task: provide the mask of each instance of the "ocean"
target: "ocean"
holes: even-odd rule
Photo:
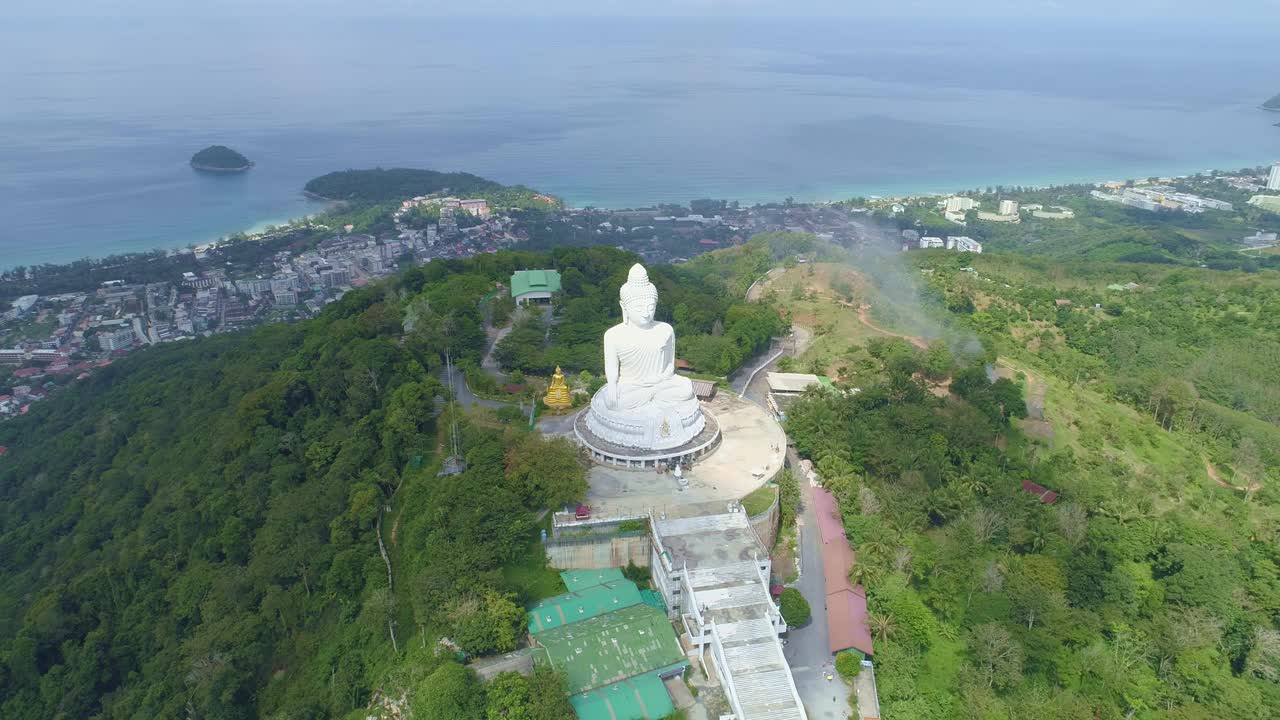
[[[58,262],[128,251],[187,246],[321,209],[299,192],[309,178],[335,169],[401,166],[470,171],[505,183],[521,183],[561,196],[574,206],[624,207],[711,197],[749,201],[808,200],[1173,174],[1257,165],[1280,159],[1280,115],[1256,107],[1280,89],[1274,66],[1276,26],[1128,25],[801,19],[407,19],[77,20],[5,23],[0,37],[0,267]],[[213,143],[230,145],[257,162],[243,175],[209,177],[188,168],[190,154]]]

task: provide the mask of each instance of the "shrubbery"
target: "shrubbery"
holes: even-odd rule
[[[780,609],[784,622],[790,627],[798,627],[808,623],[811,618],[811,610],[809,604],[800,591],[794,588],[784,588],[780,598]]]
[[[862,671],[861,657],[858,653],[846,651],[836,654],[835,667],[838,673],[845,679],[851,681]]]

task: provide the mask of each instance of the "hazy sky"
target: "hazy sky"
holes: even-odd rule
[[[670,16],[674,15],[751,16],[825,16],[941,18],[974,17],[1018,19],[1066,19],[1104,21],[1110,19],[1162,21],[1191,20],[1206,22],[1280,22],[1280,0],[542,0],[538,3],[515,0],[331,0],[58,0],[17,0],[17,17],[58,17],[97,16],[144,17],[148,15],[215,15],[314,14],[352,16],[366,15],[607,16]]]

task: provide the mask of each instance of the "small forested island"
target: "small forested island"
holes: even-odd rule
[[[191,157],[190,164],[193,169],[211,172],[243,172],[249,170],[254,163],[237,151],[222,145],[212,145],[201,150]]]
[[[1277,94],[1262,104],[1263,109],[1280,112],[1280,94]]]

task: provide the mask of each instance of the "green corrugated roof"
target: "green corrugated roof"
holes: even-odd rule
[[[670,697],[657,672],[653,672],[570,697],[570,701],[579,720],[657,720],[673,714],[675,710]]]
[[[568,592],[580,592],[589,588],[607,583],[626,580],[620,568],[608,568],[597,570],[567,570],[560,573]]]
[[[638,604],[621,610],[537,634],[535,638],[543,650],[536,658],[549,664],[566,675],[569,694],[578,694],[651,672],[675,669],[688,664],[670,623],[665,614],[648,605]]]
[[[657,609],[665,613],[667,609],[664,601],[659,592],[645,589],[640,591],[641,597],[644,603]]]
[[[552,293],[559,292],[561,288],[561,279],[557,270],[520,270],[511,275],[511,293],[512,299],[531,292],[548,292]]]
[[[579,592],[572,592],[541,601],[530,609],[528,616],[529,633],[536,634],[640,604],[644,602],[634,582],[623,579],[589,587]]]

